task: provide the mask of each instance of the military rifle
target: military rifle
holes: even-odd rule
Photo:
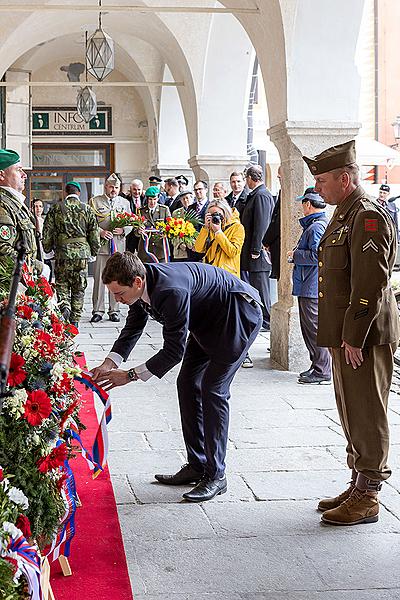
[[[17,292],[21,277],[22,268],[27,251],[27,249],[23,242],[19,241],[16,245],[17,255],[15,269],[11,281],[10,290],[8,298],[8,302],[1,316],[0,323],[0,414],[2,406],[2,399],[7,396],[6,391],[10,362],[15,335],[15,308]]]

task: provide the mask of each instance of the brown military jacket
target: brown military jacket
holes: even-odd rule
[[[325,347],[340,347],[343,340],[352,346],[359,348],[395,342],[399,341],[399,319],[397,305],[390,284],[390,278],[397,251],[396,233],[391,218],[382,207],[366,195],[365,191],[359,186],[344,202],[338,205],[320,242],[319,251],[319,260],[318,345]]]

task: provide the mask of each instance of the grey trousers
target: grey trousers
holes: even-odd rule
[[[331,359],[330,354],[327,348],[319,347],[317,343],[318,309],[318,299],[314,298],[298,297],[300,324],[302,335],[310,356],[312,367],[316,375],[331,377]]]

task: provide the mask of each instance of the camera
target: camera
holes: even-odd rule
[[[215,224],[221,224],[222,220],[223,217],[218,213],[213,213],[211,217],[211,222]]]

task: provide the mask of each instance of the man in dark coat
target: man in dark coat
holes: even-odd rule
[[[100,366],[94,369],[94,377],[108,389],[140,379],[146,381],[154,375],[161,378],[183,359],[177,383],[183,433],[189,462],[173,475],[155,475],[160,483],[169,485],[198,484],[182,496],[190,502],[199,502],[211,499],[227,490],[225,474],[225,459],[228,435],[230,385],[261,325],[260,299],[256,290],[228,272],[210,265],[195,263],[143,264],[136,256],[127,252],[111,256],[103,273],[103,281],[118,300],[130,306],[125,326],[113,346],[110,354]],[[149,313],[163,325],[164,347],[142,365],[127,371],[118,368],[122,361],[127,359],[143,332]]]
[[[242,278],[256,288],[260,294],[263,305],[263,330],[270,331],[270,313],[271,303],[269,274],[271,270],[271,264],[267,261],[263,247],[263,239],[271,221],[274,205],[273,197],[264,184],[262,166],[254,165],[247,169],[246,176],[246,183],[250,190],[241,217],[241,221],[245,229],[245,239],[241,254],[241,274]]]
[[[245,181],[244,176],[242,172],[235,171],[230,174],[230,183],[231,191],[225,198],[230,206],[237,209],[240,215],[242,212],[245,205],[248,193],[248,190],[245,186]]]

